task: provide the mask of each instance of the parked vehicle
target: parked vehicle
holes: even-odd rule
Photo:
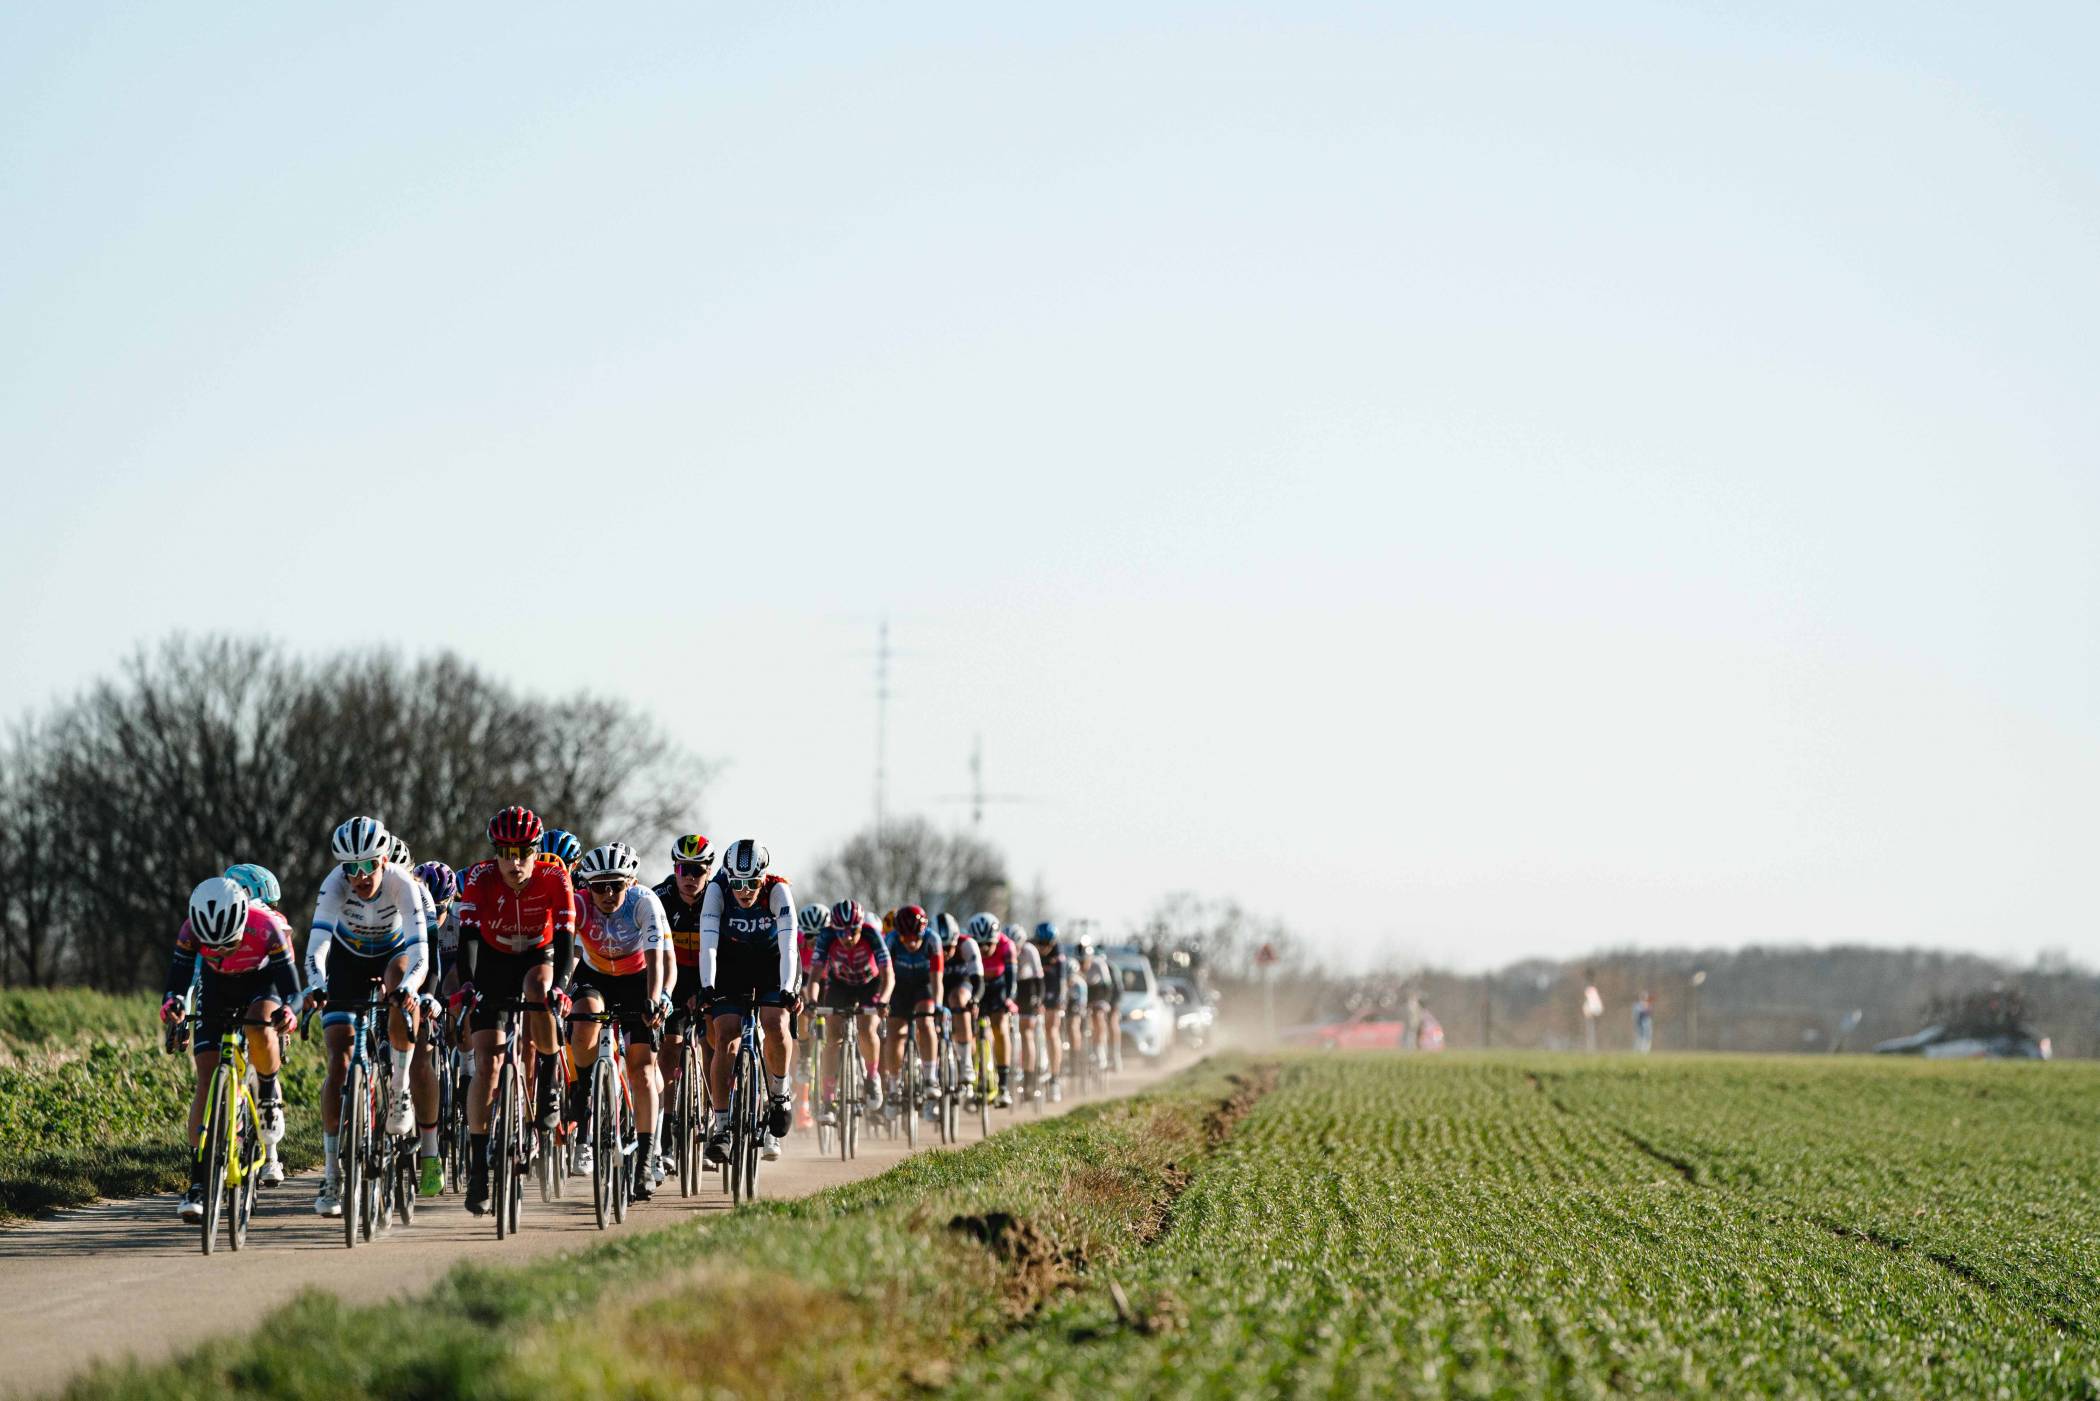
[[[1363,1009],[1355,1013],[1288,1028],[1281,1033],[1281,1038],[1288,1043],[1331,1049],[1402,1049],[1408,1046],[1407,1024],[1404,1018],[1371,1009]],[[1420,1050],[1438,1051],[1443,1049],[1443,1034],[1440,1024],[1425,1010],[1421,1015]]]
[[[1199,989],[1193,979],[1183,975],[1168,975],[1159,979],[1160,991],[1169,1008],[1173,1023],[1175,1044],[1198,1052],[1209,1045],[1215,1028],[1217,992]]]
[[[1148,1059],[1156,1059],[1164,1054],[1172,1044],[1173,1030],[1172,1008],[1160,993],[1158,981],[1147,956],[1133,947],[1117,946],[1103,950],[1118,975],[1118,1023],[1127,1049]]]
[[[1976,1059],[1980,1058],[2045,1060],[2050,1058],[2051,1048],[2049,1038],[2017,1033],[1982,1035],[1955,1035],[1946,1026],[1934,1025],[1908,1036],[1881,1042],[1874,1047],[1876,1054],[1914,1054],[1930,1059]]]

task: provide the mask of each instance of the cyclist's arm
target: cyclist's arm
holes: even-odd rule
[[[199,956],[189,923],[185,920],[179,931],[171,960],[168,977],[164,992],[164,1000],[183,996],[188,990],[194,976]]]
[[[669,967],[672,945],[666,934],[667,920],[658,897],[645,887],[641,887],[643,894],[640,918],[649,999],[652,1004],[669,991],[675,977],[675,969]]]
[[[338,870],[324,880],[317,901],[310,930],[305,963],[305,983],[310,987],[325,983],[327,954],[338,923],[343,915],[342,878]]]
[[[779,984],[784,993],[794,993],[800,982],[799,929],[791,890],[787,881],[781,880],[772,885],[770,893],[770,908],[773,916],[780,957]]]
[[[875,962],[880,971],[880,985],[877,1000],[886,1003],[890,1000],[895,988],[895,969],[885,944],[878,940],[874,947]]]
[[[269,976],[269,986],[281,1003],[291,1003],[299,994],[298,968],[288,940],[283,950],[271,956],[264,966]]]
[[[713,988],[716,982],[723,894],[721,886],[711,880],[704,890],[700,924],[699,983],[702,988]]]
[[[553,915],[554,923],[554,983],[566,988],[578,958],[574,889],[565,868],[557,864],[546,868],[555,872],[561,886],[561,897],[555,902]]]
[[[944,956],[936,945],[929,958],[929,989],[932,1002],[938,1007],[944,1004]]]

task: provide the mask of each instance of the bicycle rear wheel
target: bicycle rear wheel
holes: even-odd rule
[[[231,1077],[223,1061],[215,1070],[206,1101],[206,1117],[201,1144],[205,1159],[204,1188],[204,1212],[202,1222],[202,1252],[207,1255],[213,1253],[227,1176],[229,1111],[227,1102],[230,1097]]]
[[[252,1101],[242,1095],[234,1117],[236,1130],[232,1162],[238,1169],[238,1183],[228,1190],[230,1248],[238,1252],[245,1244],[259,1183],[261,1165],[265,1155],[260,1122]]]

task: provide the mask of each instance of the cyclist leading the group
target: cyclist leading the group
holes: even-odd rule
[[[467,1106],[470,1154],[466,1210],[484,1216],[489,1204],[488,1138],[497,1078],[494,1069],[508,1002],[524,1003],[526,1033],[536,1049],[537,1116],[541,1129],[552,1131],[559,1123],[561,1081],[555,1011],[554,969],[570,964],[575,930],[575,899],[566,867],[558,860],[541,860],[537,844],[544,826],[534,812],[516,805],[497,813],[487,829],[496,858],[473,866],[460,882],[461,999],[474,1008],[470,1022],[474,1072]]]
[[[276,1147],[284,1131],[283,1105],[277,1078],[281,1063],[280,1037],[293,1021],[287,1006],[298,990],[290,924],[233,878],[221,875],[199,884],[190,895],[186,918],[178,931],[160,1013],[162,1022],[173,1026],[183,1018],[183,1000],[195,979],[199,985],[200,1031],[192,1046],[196,1075],[186,1141],[192,1145],[189,1186],[178,1205],[179,1218],[193,1224],[204,1218],[204,1158],[195,1150],[202,1128],[205,1094],[220,1060],[220,1035],[230,1013],[241,1012],[250,1061],[257,1077],[257,1103],[267,1155],[259,1181],[271,1185],[283,1180]]]
[[[317,900],[306,954],[307,1007],[328,1009],[322,1021],[329,1060],[322,1095],[324,1180],[314,1205],[318,1215],[340,1216],[337,1173],[342,1088],[351,1058],[352,1011],[348,1010],[383,990],[393,1089],[384,1131],[393,1137],[408,1134],[420,1116],[435,1123],[436,1105],[414,1105],[410,1078],[419,1009],[415,996],[426,969],[437,914],[429,893],[411,870],[392,864],[393,839],[379,819],[359,815],[338,826],[331,839],[331,853],[337,864],[323,881]]]
[[[747,837],[730,845],[704,895],[700,956],[701,1000],[709,1007],[709,1097],[715,1120],[705,1149],[709,1162],[726,1163],[731,1137],[729,1094],[731,1067],[740,1045],[743,1003],[756,995],[768,1095],[768,1112],[760,1152],[768,1161],[780,1156],[779,1141],[793,1126],[786,1081],[792,1049],[787,1012],[795,1003],[800,967],[797,918],[792,890],[786,877],[770,872],[770,852],[761,844]]]

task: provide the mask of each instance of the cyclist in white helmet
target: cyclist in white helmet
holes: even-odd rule
[[[715,1119],[706,1150],[709,1162],[726,1163],[731,1137],[729,1101],[731,1068],[740,1045],[742,1005],[746,997],[756,996],[769,1103],[760,1152],[769,1160],[779,1157],[779,1142],[793,1125],[786,1082],[792,1050],[788,1012],[797,1002],[800,967],[797,914],[787,878],[770,871],[770,851],[747,837],[730,845],[704,897],[701,930],[701,1001],[709,1008],[709,1093]]]

